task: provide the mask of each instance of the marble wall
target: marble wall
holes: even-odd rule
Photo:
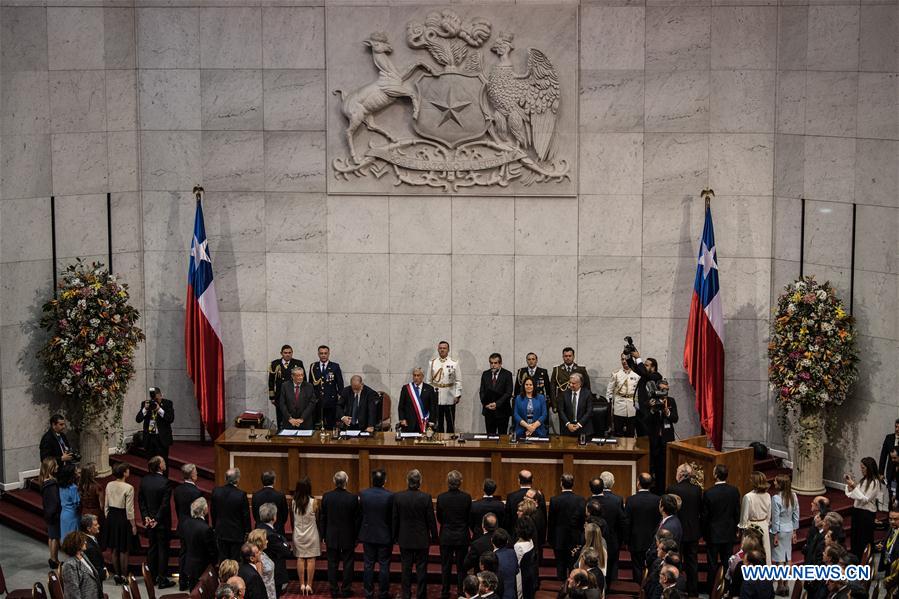
[[[699,430],[680,360],[702,222],[701,188],[712,186],[727,334],[725,443],[737,446],[759,439],[783,448],[766,390],[766,346],[771,302],[799,269],[800,198],[806,198],[805,268],[849,290],[852,203],[858,204],[853,304],[861,326],[864,367],[844,433],[846,444],[829,454],[828,473],[835,478],[857,456],[875,453],[877,438],[899,412],[895,363],[899,357],[899,190],[899,9],[895,1],[795,0],[583,0],[577,7],[579,96],[562,98],[578,115],[576,195],[565,197],[492,197],[328,195],[326,153],[328,112],[336,109],[326,58],[326,37],[341,34],[330,18],[350,5],[386,5],[379,0],[243,0],[227,3],[197,0],[1,0],[0,29],[0,386],[4,482],[37,465],[36,443],[54,399],[40,389],[33,354],[43,337],[35,328],[40,305],[52,290],[50,195],[55,196],[58,263],[106,254],[106,192],[112,196],[113,268],[128,280],[147,335],[126,407],[127,428],[148,383],[162,386],[177,403],[177,434],[197,436],[198,418],[185,372],[182,337],[186,261],[194,209],[191,186],[202,183],[224,335],[228,415],[249,407],[265,409],[266,366],[286,341],[307,364],[325,341],[347,375],[360,372],[371,386],[396,393],[413,365],[423,365],[443,338],[462,361],[464,397],[458,420],[470,431],[478,426],[477,381],[491,351],[500,351],[511,368],[534,350],[547,368],[560,361],[560,347],[572,344],[593,378],[601,381],[615,367],[623,335],[632,334],[645,355],[657,356],[681,406],[680,434]],[[404,22],[426,10],[395,0],[389,16]],[[462,2],[453,8],[468,18],[478,10]],[[527,19],[532,9],[523,1],[518,18]]]

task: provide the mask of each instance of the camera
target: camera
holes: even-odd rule
[[[664,403],[668,396],[668,382],[665,378],[657,382],[651,380],[647,384],[647,389],[649,396],[649,405],[651,413],[656,413],[663,407]]]
[[[637,351],[631,336],[625,336],[624,338],[625,344],[624,348],[622,352],[626,356],[630,357],[633,352]]]

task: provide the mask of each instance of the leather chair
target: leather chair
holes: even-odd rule
[[[612,411],[610,402],[605,397],[594,395],[592,419],[594,434],[597,436],[606,436],[611,427],[612,419]]]
[[[24,589],[8,590],[2,568],[0,565],[0,595],[5,595],[5,599],[27,599],[33,595],[33,589]]]
[[[386,392],[379,392],[380,402],[379,411],[381,416],[381,420],[379,424],[376,428],[376,430],[385,431],[390,431],[391,427],[391,396]]]

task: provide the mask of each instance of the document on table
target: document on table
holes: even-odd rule
[[[401,434],[401,438],[404,439],[413,439],[422,437],[421,433],[415,432],[404,432],[402,433]]]
[[[475,434],[473,438],[475,440],[497,440],[499,439],[499,435],[476,434]]]

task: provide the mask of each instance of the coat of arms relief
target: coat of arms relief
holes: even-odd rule
[[[559,151],[558,121],[563,110],[575,111],[564,105],[559,73],[550,52],[531,47],[519,49],[515,30],[495,31],[491,21],[477,16],[464,20],[451,9],[429,13],[423,21],[412,20],[406,25],[404,42],[418,60],[398,65],[389,33],[375,30],[363,42],[368,48],[378,77],[362,86],[333,91],[339,98],[344,152],[335,156],[330,164],[338,181],[369,177],[391,180],[393,185],[455,193],[493,186],[500,188],[571,182],[571,164]],[[378,116],[390,107],[395,115],[397,103],[406,111],[406,127],[385,123]]]

